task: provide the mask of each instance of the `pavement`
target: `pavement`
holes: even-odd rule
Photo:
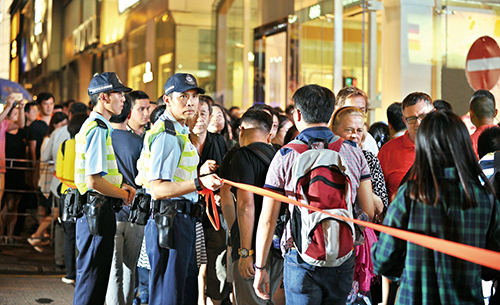
[[[0,274],[38,275],[65,275],[65,269],[57,266],[54,259],[54,250],[52,245],[42,247],[43,251],[42,253],[36,251],[26,240],[26,238],[20,238],[13,241],[15,242],[6,244],[3,240],[0,243]]]

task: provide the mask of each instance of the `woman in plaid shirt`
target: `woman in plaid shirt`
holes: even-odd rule
[[[494,199],[492,186],[483,173],[473,150],[467,129],[458,116],[452,113],[435,111],[427,115],[418,130],[416,137],[416,158],[410,174],[414,179],[401,186],[387,213],[384,224],[390,226],[477,247],[500,251],[500,203]],[[372,255],[375,272],[394,280],[401,280],[400,289],[396,300],[396,304],[484,304],[481,286],[481,266],[395,238],[382,232],[379,241],[372,249]],[[480,178],[488,183],[481,185]]]

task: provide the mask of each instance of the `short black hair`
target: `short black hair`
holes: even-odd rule
[[[274,116],[278,117],[279,113],[272,107],[269,105],[261,103],[256,103],[251,107],[248,109],[257,110],[265,110],[269,111],[269,113],[273,116]]]
[[[37,105],[37,102],[30,102],[26,104],[25,107],[25,113],[31,112],[30,111],[32,107],[37,107],[38,103]]]
[[[96,93],[89,96],[92,107],[96,106],[98,102],[100,93]],[[103,93],[102,91],[101,93]]]
[[[335,95],[330,89],[317,85],[313,84],[311,85],[307,85],[300,88],[294,93],[293,98],[295,106],[301,113],[305,122],[310,124],[315,123],[328,123],[335,108]]]
[[[73,102],[70,107],[69,110],[70,114],[73,115],[80,113],[87,113],[88,109],[87,105],[83,104],[85,103],[77,102]]]
[[[37,100],[35,101],[39,104],[41,104],[43,101],[48,100],[51,98],[54,99],[54,97],[51,93],[47,92],[42,92],[37,95]]]
[[[88,117],[89,116],[85,113],[78,113],[74,115],[73,115],[68,124],[68,131],[70,135],[71,138],[74,138],[81,128],[81,127],[85,121]]]
[[[59,104],[53,106],[55,107],[53,108],[55,112],[56,109],[61,109],[62,111],[63,107],[63,106]]]
[[[377,144],[378,149],[379,149],[390,140],[389,129],[387,125],[385,123],[381,122],[374,122],[370,127],[368,131],[373,137],[375,140]]]
[[[199,105],[201,105],[201,103],[205,103],[207,104],[209,109],[209,113],[210,115],[212,114],[212,110],[213,100],[209,95],[200,94],[198,97],[199,97]]]
[[[157,121],[159,117],[163,114],[166,108],[166,106],[167,105],[163,104],[154,109],[152,113],[150,115],[150,122],[153,124]]]
[[[403,120],[402,107],[401,108],[402,104],[403,103],[395,102],[388,107],[386,112],[387,114],[388,123],[391,124],[394,129],[398,132],[405,129],[407,127],[406,126]]]
[[[479,97],[487,97],[494,101],[495,101],[495,98],[493,94],[489,91],[485,89],[480,89],[476,91],[475,91],[471,97],[471,102],[474,98]]]
[[[53,114],[49,123],[49,124],[46,136],[50,136],[55,129],[55,125],[56,125],[63,121],[68,119],[68,118],[67,114],[61,111]]]
[[[453,112],[453,108],[451,104],[444,100],[440,99],[436,100],[433,103],[434,108],[438,111],[446,111]]]
[[[73,99],[69,99],[71,100],[68,100],[64,102],[63,102],[62,106],[67,108],[70,107],[71,104],[77,102]]]
[[[111,116],[109,121],[112,123],[121,123],[125,122],[129,115],[132,107],[131,97],[130,97],[127,93],[126,98],[123,104],[123,108],[120,114],[117,114],[119,115],[114,114]]]
[[[149,100],[149,96],[144,92],[139,90],[134,90],[136,91],[132,91],[125,96],[130,98],[131,108],[133,108],[137,99],[145,99]]]
[[[470,103],[470,110],[472,110],[473,111],[475,116],[480,119],[485,119],[494,118],[495,116],[495,108],[496,110],[495,100],[488,97],[484,95],[480,96],[477,96],[472,99]]]
[[[165,104],[163,97],[165,95],[162,95],[158,97],[156,103],[157,106],[161,106]]]
[[[273,125],[273,121],[271,116],[263,110],[249,109],[242,116],[240,121],[240,125],[244,123],[252,124],[254,127],[264,132],[269,133],[270,133],[271,130]]]
[[[433,106],[432,102],[432,98],[427,94],[423,92],[412,92],[406,96],[402,102],[401,108],[403,112],[405,108],[413,106],[419,102],[422,101],[426,102],[428,105]]]
[[[480,159],[486,154],[500,150],[500,127],[495,126],[487,129],[482,132],[478,139],[477,148],[478,146],[478,155]]]

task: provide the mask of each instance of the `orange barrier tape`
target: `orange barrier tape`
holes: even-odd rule
[[[219,213],[218,212],[213,191],[210,190],[206,188],[201,191],[197,193],[204,196],[206,204],[206,213],[212,225],[216,231],[219,231],[220,227]],[[214,215],[214,219],[210,213],[209,209],[210,205],[210,200],[212,204],[212,210]]]
[[[235,187],[249,191],[259,195],[269,197],[279,201],[288,203],[315,211],[320,212],[339,219],[352,222],[362,226],[370,228],[416,244],[437,251],[490,268],[495,269],[500,271],[500,253],[485,249],[475,247],[434,237],[424,235],[395,228],[354,219],[332,214],[315,207],[307,205],[295,200],[289,198],[283,195],[251,185],[224,180],[224,182]]]
[[[62,178],[63,177],[59,177],[55,174],[57,173],[54,173],[54,176],[58,179],[63,183],[72,188],[76,188],[76,184],[74,184],[74,181]]]

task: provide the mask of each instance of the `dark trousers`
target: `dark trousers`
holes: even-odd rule
[[[175,304],[196,305],[198,297],[197,269],[196,262],[195,239],[195,219],[188,215],[180,213],[174,219],[174,249],[169,249],[161,248],[158,243],[158,234],[155,221],[151,218],[145,228],[146,247],[151,269],[149,288],[149,304],[160,304],[164,305]]]
[[[76,231],[76,224],[71,222],[61,222],[64,229],[64,256],[66,271],[66,278],[71,279],[76,279],[76,235],[75,237]]]
[[[102,236],[95,236],[90,234],[88,228],[87,219],[85,215],[78,219],[76,225],[76,242],[79,253],[77,261],[77,271],[76,282],[73,301],[73,305],[81,305],[85,304],[94,305],[104,304],[105,300],[111,267],[114,247],[114,238],[116,231],[116,221],[115,214],[110,204],[107,203],[102,207],[100,217]]]

